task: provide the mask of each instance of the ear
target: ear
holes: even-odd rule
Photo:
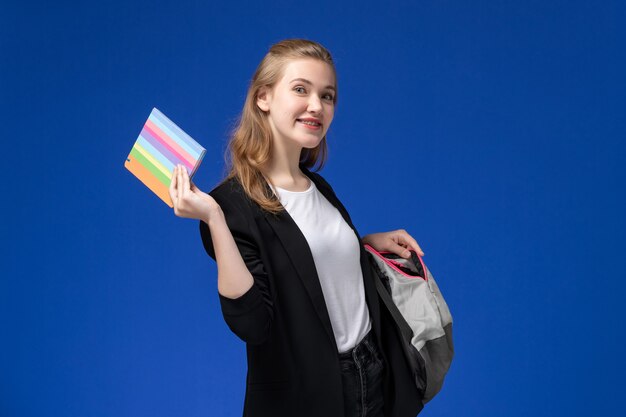
[[[266,112],[269,111],[269,100],[271,99],[271,95],[267,86],[263,86],[258,89],[256,104],[261,110]]]

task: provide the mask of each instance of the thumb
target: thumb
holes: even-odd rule
[[[410,256],[410,251],[406,248],[394,242],[393,247],[389,250],[396,254],[404,258],[409,258]]]

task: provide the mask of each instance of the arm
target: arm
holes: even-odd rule
[[[199,227],[203,244],[208,255],[217,261],[218,271],[218,293],[222,311],[225,321],[229,327],[240,339],[250,344],[261,344],[269,336],[273,315],[273,307],[269,287],[269,278],[260,257],[259,249],[251,235],[247,217],[229,203],[228,199],[215,193],[216,200],[220,202],[224,213],[219,221],[200,221]],[[243,270],[236,267],[243,265]]]
[[[257,344],[262,343],[268,336],[273,314],[273,308],[269,291],[268,278],[261,261],[259,251],[250,233],[247,218],[228,201],[228,196],[222,196],[214,191],[213,196],[202,192],[189,180],[187,170],[177,167],[174,171],[170,188],[170,196],[174,204],[174,211],[177,216],[182,217],[199,219],[201,236],[206,251],[217,262],[218,272],[218,293],[224,319],[231,330],[246,343]]]
[[[378,251],[389,251],[405,258],[411,257],[409,250],[414,250],[419,256],[424,256],[424,254],[417,242],[403,229],[399,229],[394,231],[370,234],[363,237],[362,240],[364,244],[368,244]]]
[[[253,285],[253,278],[243,259],[233,236],[227,225],[223,212],[219,206],[214,213],[207,217],[201,225],[201,234],[209,234],[214,250],[214,258],[217,262],[218,274],[218,293],[226,298],[233,299],[239,298],[247,292]],[[203,233],[203,228],[208,228],[209,230]]]

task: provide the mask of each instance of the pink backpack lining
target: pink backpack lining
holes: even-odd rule
[[[379,252],[374,249],[370,244],[363,245],[367,247],[373,252],[379,256],[384,262],[397,272],[405,277],[410,278],[419,278],[427,281],[427,273],[426,267],[420,255],[419,255],[413,250],[409,250],[415,253],[421,265],[424,272],[425,278],[418,275],[410,275],[403,271],[400,267],[404,267],[403,265],[395,261],[384,256],[384,254],[395,253],[390,251],[383,251]]]

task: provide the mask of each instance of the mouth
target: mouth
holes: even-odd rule
[[[309,120],[297,119],[295,120],[300,123],[305,127],[313,130],[317,130],[321,129],[321,123]]]

